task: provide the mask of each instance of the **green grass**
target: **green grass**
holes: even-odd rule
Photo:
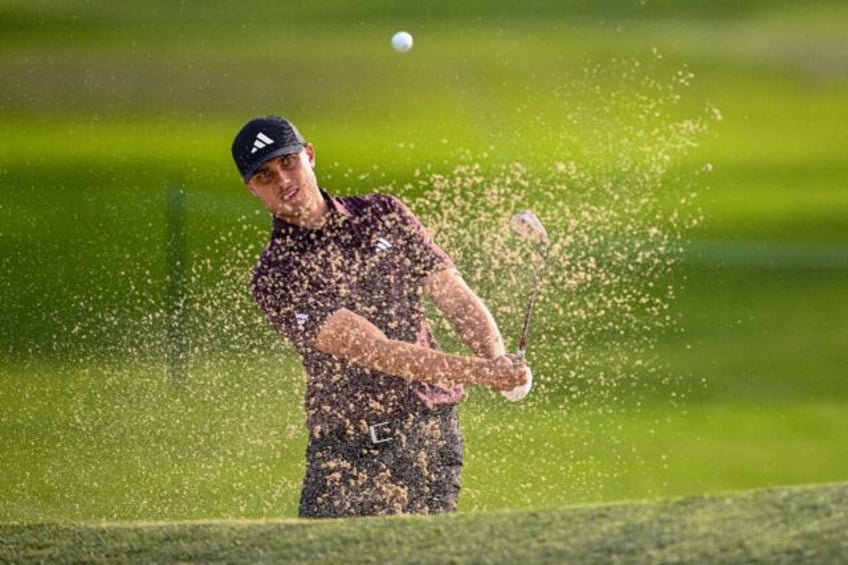
[[[49,561],[83,561],[91,563],[139,562],[217,562],[240,563],[268,562],[319,563],[353,562],[384,563],[563,563],[656,562],[709,563],[841,562],[848,542],[848,487],[844,483],[815,487],[748,491],[729,495],[694,497],[658,503],[637,502],[576,507],[544,511],[519,511],[425,517],[375,518],[341,521],[226,521],[0,525],[0,559],[12,562]]]
[[[721,403],[746,399],[754,404],[798,400],[845,399],[844,355],[839,345],[848,339],[848,325],[840,312],[846,281],[845,265],[848,258],[843,247],[832,248],[800,245],[796,248],[774,245],[735,246],[731,243],[702,249],[707,264],[694,262],[680,269],[687,275],[686,289],[679,294],[676,310],[680,317],[679,333],[662,341],[660,354],[678,373],[689,375],[695,398]]]

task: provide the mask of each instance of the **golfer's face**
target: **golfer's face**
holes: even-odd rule
[[[264,163],[248,181],[247,187],[263,204],[271,212],[282,219],[298,223],[298,218],[308,217],[315,212],[321,201],[321,196],[313,169],[314,163],[314,149],[308,144],[300,153],[275,157]]]

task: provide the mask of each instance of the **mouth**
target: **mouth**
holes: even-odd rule
[[[279,193],[280,199],[287,202],[292,200],[300,193],[300,189],[298,186],[287,192],[283,192]]]

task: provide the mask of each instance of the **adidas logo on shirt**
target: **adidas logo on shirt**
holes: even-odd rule
[[[295,319],[298,326],[302,328],[305,325],[309,318],[309,315],[305,313],[300,312],[296,312],[295,315]]]
[[[251,150],[251,154],[255,153],[259,150],[265,147],[274,143],[274,140],[269,137],[260,131],[253,142],[253,146]]]
[[[378,238],[375,248],[377,252],[381,252],[386,250],[392,247],[392,245],[387,239],[380,237],[382,238]]]

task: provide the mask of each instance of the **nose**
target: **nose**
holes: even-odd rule
[[[285,187],[290,184],[291,177],[289,173],[285,168],[278,163],[276,163],[271,167],[272,179],[274,183]]]

